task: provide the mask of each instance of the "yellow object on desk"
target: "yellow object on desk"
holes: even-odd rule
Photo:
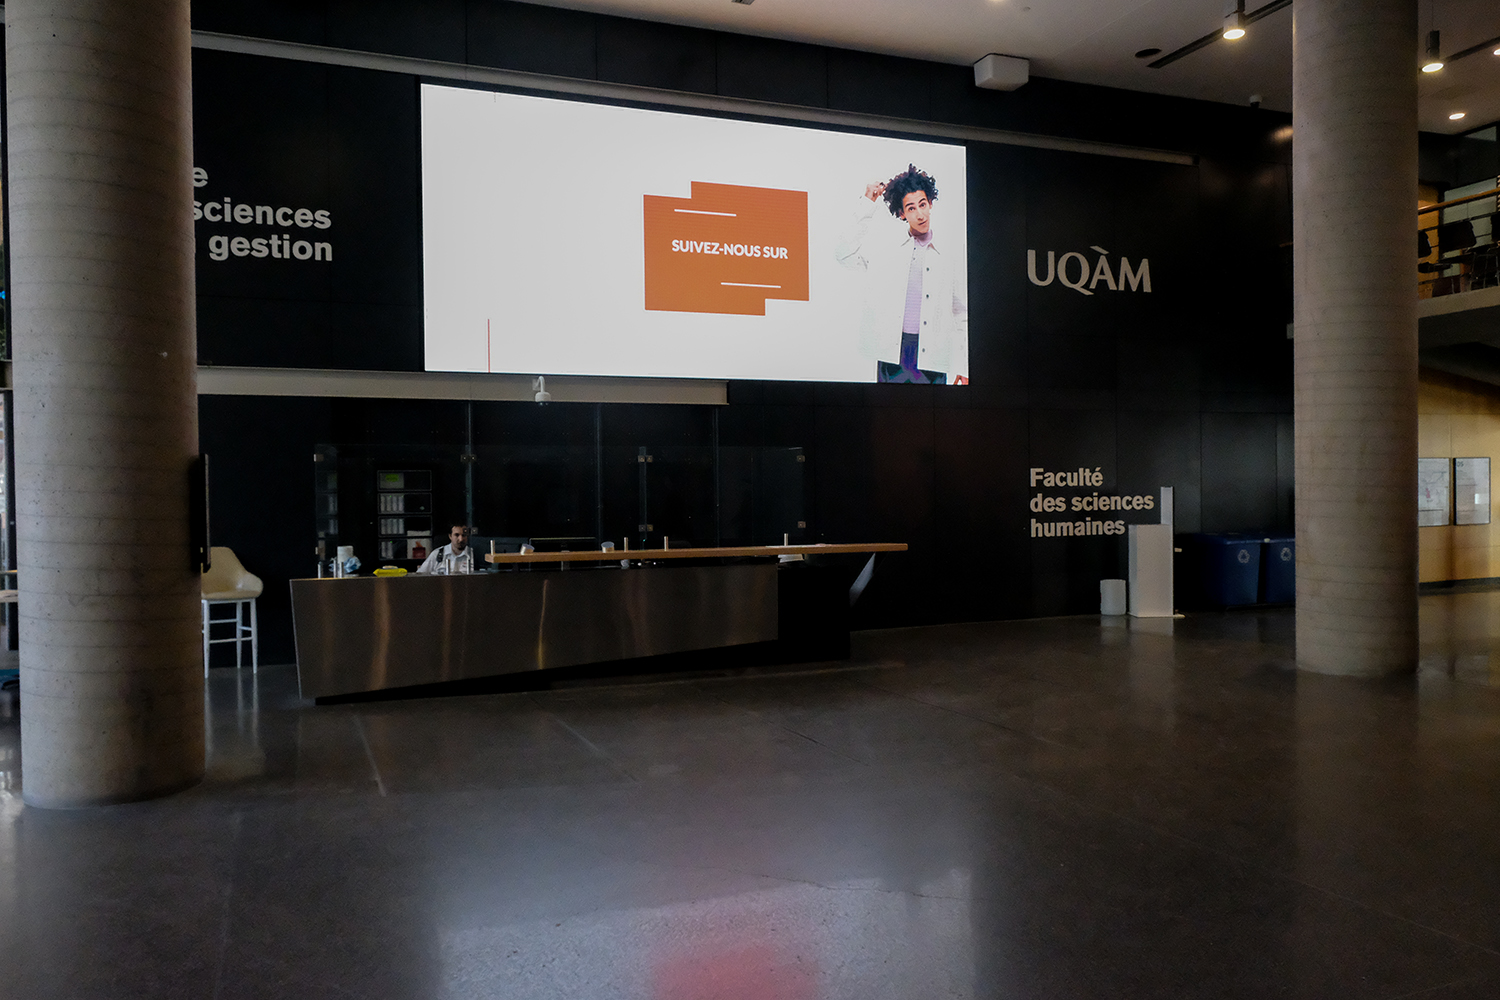
[[[384,566],[374,570],[373,575],[377,577],[403,577],[408,575],[408,571],[404,568],[392,566]]]

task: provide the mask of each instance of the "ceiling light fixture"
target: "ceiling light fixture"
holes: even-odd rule
[[[1434,73],[1444,69],[1444,64],[1440,55],[1440,31],[1434,30],[1429,32],[1426,53],[1426,60],[1421,68],[1423,73]]]
[[[1225,40],[1238,40],[1246,35],[1246,24],[1244,0],[1237,0],[1236,9],[1226,17],[1222,35]]]
[[[1225,29],[1217,28],[1212,32],[1157,58],[1147,65],[1152,69],[1161,69],[1191,54],[1201,50],[1223,39]],[[1245,13],[1243,23],[1245,27],[1291,6],[1293,0],[1270,0],[1262,6]],[[1495,40],[1500,44],[1500,39]]]
[[[1456,112],[1449,115],[1449,120],[1455,121],[1463,119],[1467,113],[1464,112]]]
[[[1500,44],[1500,37],[1494,37],[1462,50],[1450,53],[1444,61],[1445,66],[1450,66],[1460,60],[1479,53],[1492,51],[1495,55],[1500,56],[1500,48],[1495,47]]]

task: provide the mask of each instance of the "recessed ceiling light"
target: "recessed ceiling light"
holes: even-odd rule
[[[1466,113],[1464,112],[1456,112],[1449,115],[1449,120],[1457,121],[1464,118]]]
[[[1136,52],[1135,57],[1139,59],[1148,58],[1155,56],[1161,53],[1162,49],[1154,47],[1148,47]],[[1496,54],[1500,54],[1499,50]]]

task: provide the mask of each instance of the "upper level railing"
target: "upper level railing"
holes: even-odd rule
[[[1418,205],[1418,247],[1419,297],[1428,298],[1500,285],[1500,200],[1500,178],[1490,178],[1475,184],[1449,190],[1449,195],[1459,195],[1431,205]]]

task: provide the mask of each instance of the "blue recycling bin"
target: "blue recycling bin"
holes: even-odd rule
[[[1259,600],[1262,541],[1260,537],[1237,534],[1206,534],[1197,537],[1201,589],[1207,605],[1218,607],[1254,606]]]
[[[1296,578],[1295,540],[1293,536],[1274,536],[1263,539],[1262,566],[1262,602],[1269,604],[1294,603]]]

